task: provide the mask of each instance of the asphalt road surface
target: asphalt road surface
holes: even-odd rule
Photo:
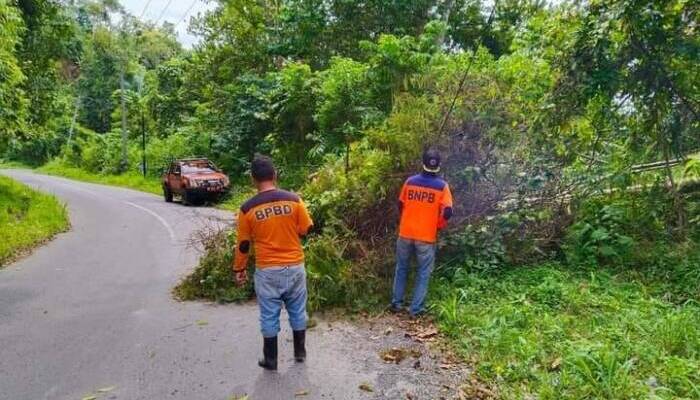
[[[341,322],[322,322],[308,337],[309,362],[300,365],[293,362],[289,328],[284,326],[280,341],[280,370],[275,373],[261,370],[255,363],[262,349],[255,304],[219,305],[200,302],[177,302],[170,296],[173,285],[196,264],[197,252],[187,244],[194,231],[207,224],[231,224],[233,214],[205,207],[185,207],[177,203],[165,203],[161,197],[130,190],[80,182],[18,170],[5,170],[1,173],[56,196],[68,205],[72,228],[26,257],[0,270],[0,400],[79,400],[93,396],[99,399],[151,399],[224,400],[244,398],[251,400],[404,398],[410,390],[416,398],[435,398],[441,384],[430,374],[411,367],[386,366],[376,354],[388,341],[367,328]],[[357,389],[365,382],[374,390]],[[399,333],[391,345],[404,341]]]

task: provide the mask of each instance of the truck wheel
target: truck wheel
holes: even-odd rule
[[[169,203],[173,201],[173,195],[171,191],[166,187],[164,185],[163,190],[163,192],[165,201]]]
[[[182,204],[187,206],[192,205],[192,195],[190,194],[186,191],[184,191],[182,195]]]

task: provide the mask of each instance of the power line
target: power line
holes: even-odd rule
[[[158,23],[164,15],[167,10],[170,6],[173,0],[169,0],[165,7],[163,9],[158,17],[155,21],[155,24],[159,24]]]
[[[199,0],[194,0],[191,4],[187,9],[183,15],[180,21],[183,22],[184,22],[186,18],[195,5],[195,4],[199,2]]]
[[[144,7],[140,16],[139,15],[139,20],[141,20],[145,14],[148,8],[152,1],[153,0],[147,0],[147,1]]]

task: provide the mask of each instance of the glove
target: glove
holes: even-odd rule
[[[245,270],[235,271],[234,270],[234,275],[235,281],[238,286],[242,286],[246,284],[247,282],[247,270],[243,269]]]
[[[447,221],[442,215],[438,218],[437,229],[440,230],[441,230],[447,227]]]

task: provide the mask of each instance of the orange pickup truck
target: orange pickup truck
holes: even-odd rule
[[[173,161],[163,175],[162,180],[164,198],[166,202],[172,202],[175,195],[179,196],[185,205],[194,204],[209,200],[217,200],[229,191],[230,187],[230,182],[228,177],[208,159],[204,158],[193,158],[189,159],[182,159]]]

